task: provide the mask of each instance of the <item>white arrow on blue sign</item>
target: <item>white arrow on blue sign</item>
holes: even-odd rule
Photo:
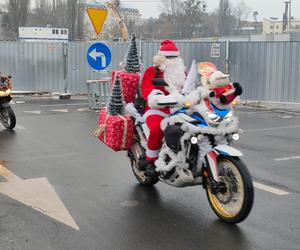
[[[95,70],[102,70],[106,68],[110,65],[112,57],[111,52],[108,46],[102,43],[93,43],[89,48],[87,54],[87,60],[90,66],[91,67]]]

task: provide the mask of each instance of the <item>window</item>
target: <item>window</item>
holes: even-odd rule
[[[52,33],[53,34],[55,34],[55,30],[53,28]]]
[[[270,28],[273,29],[273,25],[271,25]]]
[[[64,34],[66,35],[67,34],[67,30],[64,30]]]
[[[57,34],[59,34],[59,30],[57,28],[56,33]]]
[[[65,34],[64,33],[64,30],[61,30],[61,35]]]
[[[279,25],[276,25],[276,29],[279,29]]]

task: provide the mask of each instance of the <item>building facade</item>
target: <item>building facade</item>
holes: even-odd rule
[[[266,34],[279,34],[284,33],[284,29],[283,31],[284,26],[283,21],[277,20],[268,19],[264,19],[263,22],[263,33]],[[300,30],[300,20],[291,20],[291,27],[285,32],[299,32]]]

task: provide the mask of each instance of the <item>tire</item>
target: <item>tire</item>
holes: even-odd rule
[[[218,169],[219,173],[220,181],[224,183],[227,189],[225,193],[218,192],[215,196],[211,191],[211,187],[210,183],[208,179],[206,179],[206,194],[211,207],[220,220],[227,223],[233,224],[241,222],[246,219],[251,211],[253,205],[254,199],[254,191],[252,178],[245,164],[239,158],[235,157],[230,157],[220,156],[218,159]]]
[[[145,176],[145,172],[138,169],[138,167],[135,160],[131,158],[130,159],[131,163],[131,167],[134,175],[137,180],[141,185],[148,186],[152,186],[156,184],[159,180],[159,179],[160,178],[156,177]]]
[[[1,113],[1,122],[6,129],[13,129],[16,125],[16,117],[13,110],[10,106],[8,106],[4,108],[0,111]]]

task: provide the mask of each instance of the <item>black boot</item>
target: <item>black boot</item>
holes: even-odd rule
[[[148,162],[145,167],[145,175],[151,177],[157,177],[159,175],[157,171],[156,173],[155,167],[156,168],[153,161],[148,161]]]

